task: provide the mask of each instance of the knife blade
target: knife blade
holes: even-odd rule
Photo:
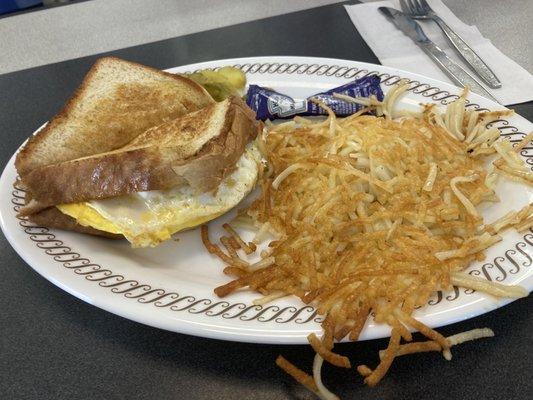
[[[383,14],[400,30],[417,44],[455,83],[463,87],[468,85],[472,91],[499,103],[499,101],[488,91],[477,80],[458,64],[454,61],[441,49],[436,44],[430,40],[416,21],[402,12],[393,8],[387,7],[379,7],[378,10]]]

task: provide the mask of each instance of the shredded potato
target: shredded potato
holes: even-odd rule
[[[491,332],[481,331],[447,339],[411,316],[415,309],[425,305],[434,292],[456,285],[506,297],[521,297],[527,295],[525,289],[497,284],[462,273],[473,260],[483,260],[485,250],[502,238],[497,233],[511,227],[526,229],[533,225],[533,209],[531,205],[511,213],[490,224],[485,224],[477,208],[483,202],[498,200],[492,188],[497,176],[508,176],[530,185],[533,175],[517,154],[532,138],[531,133],[514,149],[506,140],[500,140],[498,131],[486,125],[509,112],[482,113],[466,108],[466,92],[443,112],[435,106],[425,106],[420,113],[399,113],[393,109],[395,102],[407,89],[407,85],[397,85],[382,100],[341,98],[363,104],[376,111],[376,116],[359,113],[346,118],[338,118],[323,104],[328,113],[327,120],[309,120],[299,117],[287,123],[269,126],[259,139],[265,166],[261,179],[261,194],[239,219],[247,218],[247,227],[255,226],[258,232],[254,241],[258,243],[268,235],[274,236],[266,251],[261,252],[261,260],[251,264],[235,257],[235,252],[228,249],[229,255],[210,242],[205,230],[202,237],[209,251],[219,256],[236,272],[234,280],[216,289],[220,297],[242,288],[260,291],[264,301],[293,294],[324,316],[322,340],[310,334],[309,341],[317,353],[312,378],[279,358],[277,364],[321,398],[335,398],[322,384],[320,370],[324,360],[341,367],[352,366],[347,358],[331,351],[335,340],[357,340],[370,312],[377,323],[387,323],[393,328],[388,348],[381,353],[381,361],[374,369],[360,364],[357,369],[368,385],[374,386],[383,378],[396,356],[423,351],[442,351],[446,358],[451,358],[450,347],[465,340],[490,336]],[[428,342],[401,344],[413,340],[409,328],[417,330],[428,338]],[[496,157],[487,171],[487,157]],[[242,240],[229,232],[242,247]]]
[[[480,329],[475,329],[457,334],[446,338],[450,347],[456,345],[469,341],[482,338],[493,337],[495,332],[488,328],[482,328]],[[426,341],[424,342],[419,342],[403,344],[398,349],[396,353],[396,357],[414,353],[434,351],[443,351],[442,347],[437,341]],[[378,353],[381,359],[387,354],[382,350]]]
[[[317,353],[315,356],[313,364],[313,378],[318,390],[317,394],[320,399],[327,400],[340,400],[337,396],[327,389],[322,382],[321,374],[321,370],[323,362],[323,358]]]
[[[318,388],[312,377],[307,374],[303,371],[298,368],[281,356],[276,359],[276,364],[295,379],[297,381],[314,393],[318,393]]]

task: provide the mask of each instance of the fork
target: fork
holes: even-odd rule
[[[430,7],[426,0],[400,0],[400,4],[403,11],[408,14],[414,19],[427,20],[433,20],[440,27],[459,53],[476,73],[492,88],[500,88],[502,84],[491,69],[486,64],[465,41],[442,20]]]

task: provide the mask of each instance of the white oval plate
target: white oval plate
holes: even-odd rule
[[[227,340],[266,343],[307,343],[306,336],[312,332],[320,332],[320,317],[313,308],[305,305],[297,299],[280,300],[264,307],[254,306],[251,302],[259,295],[249,292],[238,292],[222,300],[212,292],[215,287],[230,280],[222,273],[223,265],[204,250],[198,229],[176,235],[179,241],[169,241],[153,249],[131,249],[127,241],[116,241],[41,227],[15,217],[18,206],[23,203],[24,192],[12,188],[16,178],[13,155],[0,178],[0,223],[5,236],[22,258],[35,270],[54,284],[86,302],[129,319],[166,330],[200,336]],[[455,99],[460,90],[451,85],[411,73],[381,66],[339,59],[296,57],[255,57],[215,61],[173,68],[169,72],[181,72],[238,64],[247,74],[248,82],[270,87],[296,97],[304,97],[342,84],[370,73],[381,74],[383,91],[403,77],[418,83],[401,102],[404,108],[413,108],[420,102],[432,102],[443,104]],[[531,291],[533,287],[533,233],[508,232],[502,241],[488,251],[486,261],[469,267],[472,274],[508,284],[521,284]],[[509,302],[459,288],[450,293],[435,293],[427,306],[417,310],[416,317],[433,328],[484,314]],[[504,183],[497,190],[503,202],[485,209],[483,213],[489,221],[512,209],[516,209],[533,201],[533,191],[514,183]],[[516,116],[495,123],[503,135],[516,142],[533,129],[533,124],[521,117]],[[391,332],[387,326],[377,325],[369,320],[361,336],[362,340],[387,336]],[[475,108],[501,109],[500,105],[472,93],[469,99]],[[235,213],[230,213],[210,223],[211,237],[218,237],[222,223],[232,218]],[[525,148],[522,153],[528,163],[533,166],[533,148]]]

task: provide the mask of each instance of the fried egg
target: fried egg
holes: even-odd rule
[[[162,191],[149,191],[100,200],[95,200],[86,202],[57,205],[59,210],[77,220],[80,225],[92,227],[105,232],[124,235],[127,240],[131,242],[133,247],[152,247],[168,239],[175,233],[185,229],[194,227],[220,216],[238,204],[253,189],[258,177],[260,155],[255,145],[250,145],[240,158],[234,171],[223,180],[215,193],[208,193],[196,194],[191,187],[185,186]]]

